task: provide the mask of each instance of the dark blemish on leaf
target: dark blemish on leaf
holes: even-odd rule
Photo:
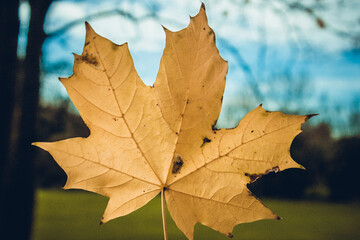
[[[276,220],[281,220],[283,219],[279,216],[277,216]]]
[[[184,114],[180,114],[181,117],[184,117]]]
[[[85,42],[85,46],[89,45],[90,43],[90,41],[86,41],[88,42]]]
[[[208,137],[204,137],[203,140],[203,142],[201,146],[199,147],[202,147],[207,143],[211,142],[211,138],[210,140]]]
[[[249,177],[250,181],[250,183],[253,183],[254,182],[262,176],[262,174],[253,174],[245,173],[245,176]]]
[[[223,95],[221,98],[221,102],[223,102]]]
[[[118,118],[114,117],[113,119],[114,121],[118,121]]]
[[[251,130],[251,133],[255,132],[253,131],[255,130]]]
[[[112,51],[113,50],[117,50],[117,47],[120,45],[115,44],[111,44]]]
[[[279,167],[277,166],[276,166],[271,169],[266,170],[265,174],[267,174],[271,172],[272,172],[276,173],[280,171]]]
[[[217,120],[215,120],[215,121],[212,125],[211,127],[213,131],[218,130],[216,127]]]
[[[103,222],[102,220],[105,218],[103,217],[102,217],[100,222],[99,224],[100,226],[104,223]]]
[[[163,191],[166,191],[167,189],[167,187],[163,187]]]
[[[177,174],[180,170],[182,167],[184,163],[182,158],[181,155],[177,154],[176,153],[173,159],[172,175],[173,174]]]
[[[211,36],[212,34],[213,38],[214,43],[216,40],[214,32],[210,27],[209,33],[208,31],[208,36]]]
[[[266,110],[266,113],[271,113],[271,111]]]
[[[228,233],[227,237],[232,238],[234,237],[232,233]]]
[[[205,30],[205,27],[202,29]]]
[[[146,127],[145,123],[143,126]]]
[[[202,110],[202,106],[200,106],[199,109]]]
[[[250,183],[253,183],[254,182],[262,176],[267,174],[271,172],[272,172],[276,173],[280,171],[280,168],[277,166],[274,167],[265,171],[265,173],[261,174],[254,174],[244,173],[245,176],[249,177],[250,181]],[[256,153],[255,151],[254,154]]]
[[[202,85],[203,89],[205,86],[206,85]]]
[[[189,104],[189,99],[187,99],[186,104]]]
[[[264,106],[263,105],[262,102],[259,106],[260,107]]]
[[[176,132],[174,133],[177,135],[180,133]]]
[[[81,57],[80,57],[82,61],[86,62],[95,66],[98,66],[98,62],[96,57],[90,54],[89,56],[87,53],[85,55],[81,55]]]

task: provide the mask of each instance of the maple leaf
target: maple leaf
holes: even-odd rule
[[[215,34],[208,25],[204,4],[198,14],[190,20],[189,26],[179,32],[172,32],[164,28],[166,35],[166,45],[160,64],[158,75],[153,87],[146,86],[138,76],[127,44],[117,45],[99,35],[86,22],[86,39],[83,53],[75,56],[73,75],[68,78],[60,79],[84,121],[91,131],[88,138],[74,138],[51,143],[37,142],[35,145],[48,151],[67,174],[68,178],[64,189],[82,189],[110,197],[101,223],[130,213],[143,206],[161,192],[161,196],[165,198],[169,212],[177,225],[189,239],[193,239],[194,225],[199,222],[231,237],[233,228],[237,224],[264,219],[278,219],[279,217],[267,208],[251,194],[246,185],[269,172],[302,167],[291,159],[289,150],[293,138],[301,132],[301,124],[313,115],[301,116],[265,111],[261,105],[250,112],[243,118],[236,128],[219,130],[214,127],[220,113],[228,65],[221,57],[215,44]]]

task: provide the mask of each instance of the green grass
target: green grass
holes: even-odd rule
[[[33,235],[33,240],[93,240],[149,239],[163,239],[162,225],[160,205],[160,199],[158,196],[144,207],[126,216],[111,221],[99,227],[99,223],[107,202],[107,198],[95,194],[79,191],[69,191],[39,190],[37,196],[37,206],[35,212],[35,223]],[[282,221],[266,220],[236,226],[233,233],[235,239],[289,239],[294,240],[298,239],[315,240],[348,239],[360,239],[360,204],[339,204],[316,202],[276,200],[267,199],[262,201],[276,213],[282,217]],[[195,239],[228,239],[227,237],[198,223],[195,228]],[[178,229],[168,214],[167,216],[169,235],[169,240],[187,239]]]

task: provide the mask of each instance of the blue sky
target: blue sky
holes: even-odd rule
[[[314,122],[329,122],[336,107],[345,109],[360,98],[360,54],[352,42],[351,38],[339,36],[338,31],[354,34],[360,32],[360,15],[356,9],[360,9],[360,1],[348,1],[343,7],[335,1],[326,1],[326,5],[314,5],[311,0],[301,2],[306,6],[313,7],[316,16],[295,10],[289,11],[281,1],[274,1],[254,0],[246,4],[242,1],[223,0],[220,4],[213,0],[205,1],[210,26],[214,29],[218,40],[217,44],[222,57],[230,62],[224,99],[224,112],[233,105],[238,105],[239,109],[232,121],[222,114],[220,122],[225,126],[234,125],[249,110],[240,103],[245,97],[248,101],[249,108],[253,108],[263,101],[265,107],[271,110],[279,110],[287,100],[274,96],[278,91],[280,96],[291,90],[291,85],[280,92],[279,88],[275,88],[274,76],[281,77],[286,72],[290,73],[290,78],[298,78],[302,76],[306,89],[301,103],[289,103],[289,110],[304,114],[316,112],[321,114]],[[158,18],[151,18],[135,23],[125,17],[117,15],[94,19],[87,19],[97,32],[118,44],[128,42],[138,73],[145,83],[152,84],[155,80],[165,41],[165,36],[161,24],[174,31],[186,27],[189,21],[189,15],[195,15],[200,7],[201,2],[188,0],[178,1],[124,1],[109,0],[107,1],[65,1],[52,4],[44,27],[46,32],[50,33],[70,22],[98,12],[119,9],[130,12],[136,17],[146,16],[151,8],[158,14]],[[45,72],[43,76],[41,95],[44,101],[53,102],[68,95],[57,79],[58,76],[65,77],[71,74],[73,58],[72,52],[80,54],[84,43],[85,31],[84,24],[77,24],[65,33],[46,40],[43,49],[43,61]],[[257,99],[249,89],[251,82],[246,74],[238,65],[233,51],[223,44],[224,40],[231,44],[250,68],[260,89],[264,94],[264,99]],[[20,13],[22,22],[26,24],[28,7],[23,3]],[[316,21],[317,16],[327,23],[324,29],[319,28]],[[63,67],[52,71],[46,70],[61,62]],[[343,134],[339,128],[335,126],[335,134]],[[20,37],[20,43],[25,39]],[[19,53],[25,50],[20,48]]]

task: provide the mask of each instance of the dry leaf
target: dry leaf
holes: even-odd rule
[[[136,72],[127,44],[117,45],[95,33],[90,26],[86,23],[86,40],[82,55],[76,55],[72,76],[61,80],[71,98],[91,132],[88,138],[74,138],[51,143],[34,143],[49,152],[69,176],[64,189],[82,189],[104,195],[110,198],[102,219],[103,222],[128,214],[141,207],[163,191],[171,215],[177,225],[189,239],[193,239],[194,225],[199,222],[231,237],[233,228],[236,224],[265,219],[279,218],[253,196],[246,185],[268,172],[302,167],[291,159],[289,151],[293,138],[301,132],[300,127],[310,116],[301,116],[265,111],[261,105],[246,115],[236,128],[216,130],[214,126],[220,113],[228,64],[221,58],[215,44],[215,36],[213,30],[208,26],[204,4],[199,13],[192,18],[188,27],[178,32],[172,32],[166,29],[166,45],[161,61],[157,78],[153,87],[144,85]]]

